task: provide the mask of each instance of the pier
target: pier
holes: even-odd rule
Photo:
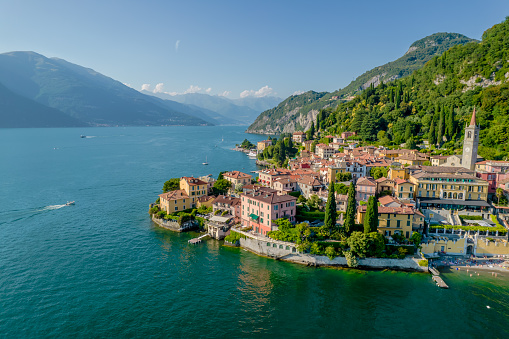
[[[429,270],[432,274],[432,278],[435,283],[441,288],[446,289],[450,288],[448,286],[440,276],[440,272],[435,268],[434,267],[430,267]]]
[[[210,236],[209,234],[205,234],[197,238],[195,238],[188,240],[188,244],[189,243],[194,245],[195,244],[201,243],[202,239],[208,236]]]

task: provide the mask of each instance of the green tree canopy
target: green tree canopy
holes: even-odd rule
[[[180,189],[180,178],[171,178],[163,184],[163,189],[162,189],[164,193]]]
[[[343,225],[346,233],[349,234],[353,228],[355,224],[356,204],[355,191],[355,187],[353,183],[350,183],[350,186],[348,192],[347,208],[345,218],[344,224]]]

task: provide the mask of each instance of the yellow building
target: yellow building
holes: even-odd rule
[[[269,146],[273,145],[271,140],[264,140],[262,141],[257,142],[257,150],[262,151]]]
[[[467,208],[477,210],[481,210],[490,206],[487,202],[488,194],[488,182],[472,175],[470,170],[460,167],[426,166],[422,166],[420,170],[411,174],[409,181],[415,185],[415,191],[414,198],[420,200],[420,206],[424,208],[429,207],[451,209],[456,209]]]
[[[391,167],[389,170],[388,175],[388,179],[396,180],[397,178],[407,180],[409,179],[409,172],[408,168],[402,167]]]
[[[415,185],[412,183],[406,180],[402,179],[396,179],[395,182],[395,194],[398,199],[414,199]]]
[[[402,234],[406,239],[410,238],[413,232],[422,230],[424,225],[424,216],[418,211],[410,207],[388,207],[378,206],[378,232],[386,236],[391,236],[395,234]],[[360,205],[357,211],[357,222],[361,224],[363,223],[367,207],[366,205]]]
[[[398,157],[394,160],[404,165],[412,166],[417,165],[423,165],[424,163],[425,162],[429,160],[426,156],[421,155],[418,153],[411,153],[409,154],[405,154]]]
[[[450,239],[445,236],[436,236],[431,238],[426,242],[421,243],[421,252],[426,255],[435,255],[440,253],[454,255],[473,255],[482,257],[485,256],[492,256],[509,255],[509,243],[505,240],[501,239],[497,239],[493,241],[489,241],[486,237],[465,237]]]
[[[172,213],[179,212],[192,207],[192,204],[190,198],[184,190],[176,190],[165,193],[159,195],[160,201],[159,205],[161,210],[169,214]]]
[[[193,177],[182,177],[180,181],[180,189],[186,192],[191,200],[191,206],[188,208],[192,208],[196,207],[197,199],[200,197],[208,195],[207,182],[201,180]]]

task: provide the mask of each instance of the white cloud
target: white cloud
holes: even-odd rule
[[[132,84],[127,83],[123,83],[124,85],[128,87],[133,88],[131,85]]]
[[[244,90],[244,91],[240,93],[240,97],[243,98],[251,96],[256,97],[264,97],[269,95],[273,93],[273,89],[266,85],[266,86],[263,87],[256,91],[254,90]]]
[[[178,53],[180,42],[180,40],[177,40],[175,44],[175,49]]]
[[[155,86],[155,90],[154,88],[153,93],[165,93],[164,90],[164,83],[159,83]]]
[[[305,93],[304,91],[298,90],[296,91],[291,95],[299,95]]]
[[[192,85],[191,84],[189,88],[182,92],[169,92],[164,90],[164,83],[158,83],[153,90],[151,84],[143,84],[141,90],[144,91],[142,90],[148,91],[154,93],[162,93],[167,94],[172,96],[181,95],[192,93],[197,93],[202,91],[203,89],[198,86]],[[209,94],[212,90],[212,88],[208,88],[203,91]]]
[[[226,97],[230,95],[231,93],[231,91],[225,91],[223,92],[218,94],[218,96]]]

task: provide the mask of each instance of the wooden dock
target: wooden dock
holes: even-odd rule
[[[439,275],[433,275],[432,278],[435,282],[440,288],[448,289],[449,288],[448,286]]]
[[[205,234],[197,238],[195,238],[188,240],[188,244],[189,243],[194,245],[195,244],[201,243],[202,239],[208,236],[210,236],[209,234]]]

